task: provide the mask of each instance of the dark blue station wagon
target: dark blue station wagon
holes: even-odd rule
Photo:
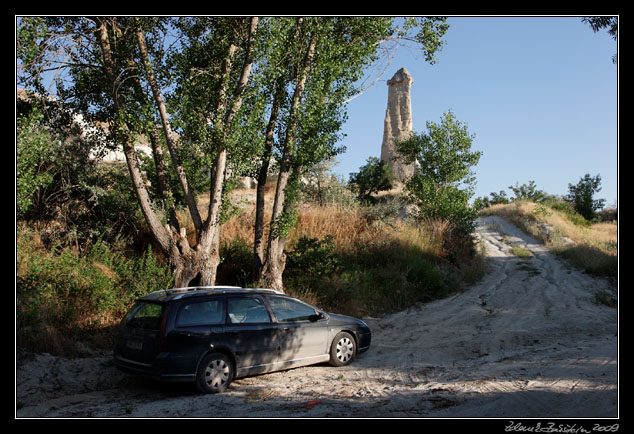
[[[355,318],[325,312],[301,300],[271,289],[249,289],[229,287],[194,287],[155,291],[139,299],[122,320],[114,350],[114,362],[119,369],[129,373],[151,376],[163,380],[193,381],[203,393],[223,392],[235,378],[326,362],[336,366],[348,365],[356,355],[368,350],[371,340],[371,331],[363,321]]]

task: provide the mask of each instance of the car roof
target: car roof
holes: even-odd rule
[[[154,301],[167,301],[197,296],[212,294],[218,294],[237,293],[241,294],[252,293],[263,293],[285,295],[283,292],[277,290],[264,288],[245,288],[233,286],[194,286],[192,287],[176,288],[166,289],[154,291],[142,297],[141,300]]]

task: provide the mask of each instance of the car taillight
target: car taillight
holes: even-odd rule
[[[163,311],[163,313],[160,325],[158,340],[158,352],[162,352],[163,351],[163,347],[166,336],[165,335],[166,325],[168,314],[169,305],[166,305]]]

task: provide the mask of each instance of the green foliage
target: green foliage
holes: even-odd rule
[[[52,326],[61,332],[68,332],[79,329],[87,331],[113,324],[122,316],[136,298],[154,290],[171,286],[172,277],[169,268],[158,261],[150,248],[140,256],[126,257],[113,251],[106,243],[98,242],[89,246],[85,255],[78,254],[76,249],[56,244],[46,252],[32,243],[34,233],[29,230],[19,230],[17,239],[16,317],[19,343],[41,340],[47,327]]]
[[[335,205],[346,207],[352,207],[356,205],[357,201],[353,193],[348,187],[343,180],[331,172],[332,166],[336,164],[335,159],[330,159],[316,164],[305,170],[303,178],[302,198],[304,201],[316,203],[320,206]]]
[[[511,202],[511,200],[507,198],[506,193],[504,190],[500,190],[499,193],[491,192],[492,197],[490,201],[490,204],[507,204]]]
[[[17,119],[16,164],[16,204],[18,216],[24,216],[32,205],[35,195],[44,188],[50,186],[54,178],[51,167],[56,155],[55,148],[55,142],[51,134],[42,127],[41,122],[43,115],[39,110],[34,110],[28,115]]]
[[[423,253],[418,245],[405,245],[395,240],[385,238],[359,247],[352,252],[338,254],[338,271],[331,276],[319,280],[313,284],[322,302],[328,306],[345,306],[349,303],[347,311],[354,314],[383,314],[397,311],[410,307],[415,303],[429,301],[445,296],[451,291],[455,290],[456,286],[449,273],[445,273],[434,260]]]
[[[478,197],[474,199],[473,206],[474,210],[479,211],[490,206],[491,204],[490,199],[486,196],[484,197]]]
[[[389,165],[375,157],[369,157],[366,164],[360,168],[359,172],[355,173],[350,173],[349,184],[353,189],[357,191],[358,199],[364,202],[368,202],[373,203],[374,201],[372,194],[391,189],[394,178]]]
[[[436,64],[436,59],[435,54],[440,51],[446,42],[441,39],[449,28],[445,17],[419,17],[410,21],[417,25],[419,30],[415,37],[416,42],[420,44],[425,56],[425,60],[431,64]]]
[[[548,195],[542,190],[538,190],[536,186],[535,181],[531,180],[528,184],[522,184],[521,186],[516,182],[515,186],[511,186],[507,187],[516,195],[510,199],[504,190],[500,190],[498,193],[490,192],[491,198],[487,196],[477,198],[474,202],[474,207],[476,210],[480,210],[492,205],[501,204],[508,204],[515,201],[523,200],[527,200],[535,202],[541,202],[547,199]]]
[[[253,273],[254,271],[252,262],[253,256],[253,248],[247,241],[240,237],[237,237],[230,242],[221,246],[221,262],[218,268],[217,283],[222,284],[245,287],[249,287],[253,286],[255,279]]]
[[[473,194],[473,185],[475,181],[470,169],[478,163],[482,152],[471,152],[471,146],[474,136],[468,133],[467,126],[456,119],[451,110],[442,116],[440,124],[427,121],[427,133],[413,134],[408,140],[397,142],[397,148],[406,163],[418,162],[419,168],[407,184],[408,193],[419,207],[421,217],[441,218],[455,223],[457,228],[469,234],[472,230],[476,215],[475,210],[469,207],[468,201]]]
[[[532,179],[528,184],[524,184],[520,186],[516,182],[515,186],[509,186],[508,188],[514,192],[515,196],[511,201],[522,200],[529,200],[535,202],[539,202],[545,199],[546,193],[542,190],[538,190],[534,181]]]
[[[304,278],[315,280],[321,278],[330,276],[338,270],[339,266],[339,260],[336,254],[332,236],[328,235],[321,240],[304,235],[297,241],[292,250],[287,253],[287,264],[290,274],[300,275]]]
[[[468,201],[470,197],[470,192],[466,190],[462,190],[452,185],[440,185],[436,184],[431,180],[422,176],[414,176],[407,184],[410,195],[414,198],[422,216],[434,219],[447,220],[453,223],[456,228],[466,233],[471,233],[474,227],[474,223],[477,216],[477,210],[468,206]]]
[[[601,190],[601,178],[599,174],[594,177],[590,176],[590,174],[586,174],[576,185],[569,184],[568,186],[569,192],[567,198],[567,200],[573,203],[575,210],[587,220],[592,220],[596,215],[596,211],[602,209],[605,203],[604,199],[593,200],[593,195]]]
[[[131,238],[138,233],[139,223],[136,202],[127,171],[116,165],[98,165],[90,155],[97,145],[92,137],[84,138],[77,136],[73,127],[64,118],[69,114],[57,107],[44,105],[41,100],[34,98],[30,101],[19,101],[20,111],[17,118],[16,167],[16,208],[18,220],[37,221],[45,225],[51,221],[50,229],[56,236],[71,239],[76,243],[93,242],[100,238],[108,242],[125,241],[132,243]]]
[[[541,203],[550,209],[562,212],[565,214],[566,218],[574,224],[578,226],[584,227],[588,227],[592,224],[591,221],[586,220],[583,216],[576,211],[573,203],[559,197],[552,196],[547,198]]]
[[[595,16],[593,17],[583,17],[582,21],[590,26],[595,33],[602,29],[606,28],[609,35],[615,40],[617,40],[618,34],[618,16]],[[612,59],[613,63],[616,64],[618,60],[618,54],[615,54]]]

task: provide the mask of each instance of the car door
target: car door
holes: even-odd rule
[[[328,353],[328,332],[326,319],[312,306],[295,299],[286,297],[268,296],[267,300],[278,324],[280,340],[280,354],[279,359],[280,363],[293,362],[297,364],[308,364],[322,361]]]
[[[277,360],[278,348],[277,330],[261,297],[253,295],[236,295],[227,297],[227,312],[228,320],[225,329],[225,334],[236,358],[236,367],[239,373],[252,373],[269,371]]]
[[[200,298],[183,302],[178,308],[174,322],[174,326],[167,336],[168,345],[175,367],[179,367],[183,372],[194,372],[200,358],[213,346],[223,344],[225,316],[225,301],[219,297],[213,298]]]

